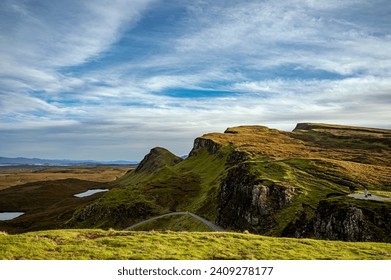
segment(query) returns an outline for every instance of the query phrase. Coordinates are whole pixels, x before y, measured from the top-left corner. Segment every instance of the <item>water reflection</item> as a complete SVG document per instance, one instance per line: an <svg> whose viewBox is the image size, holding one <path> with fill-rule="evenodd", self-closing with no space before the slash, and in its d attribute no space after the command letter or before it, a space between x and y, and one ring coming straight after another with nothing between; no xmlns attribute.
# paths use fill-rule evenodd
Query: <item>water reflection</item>
<svg viewBox="0 0 391 280"><path fill-rule="evenodd" d="M85 197L95 194L95 193L104 192L108 191L108 189L93 189L89 190L85 192L73 195L76 197Z"/></svg>
<svg viewBox="0 0 391 280"><path fill-rule="evenodd" d="M11 220L20 216L24 214L24 212L0 212L0 221Z"/></svg>

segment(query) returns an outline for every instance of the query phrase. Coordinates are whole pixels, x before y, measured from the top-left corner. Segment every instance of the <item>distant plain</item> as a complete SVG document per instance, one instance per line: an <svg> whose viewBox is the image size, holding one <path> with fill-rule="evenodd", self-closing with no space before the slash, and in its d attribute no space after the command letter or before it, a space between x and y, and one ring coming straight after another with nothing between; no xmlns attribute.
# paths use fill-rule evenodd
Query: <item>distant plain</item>
<svg viewBox="0 0 391 280"><path fill-rule="evenodd" d="M112 181L126 173L126 172L132 168L128 166L0 166L0 190L13 186L40 181L57 180L68 179L70 178L84 180L99 182L107 182Z"/></svg>
<svg viewBox="0 0 391 280"><path fill-rule="evenodd" d="M102 166L4 166L0 167L0 212L24 212L25 214L12 220L4 221L0 221L0 229L12 233L16 233L36 230L62 228L71 217L76 209L84 206L103 195L103 193L99 193L86 197L78 198L73 195L85 192L92 189L102 189L111 188L109 182L113 181L123 175L133 168L128 166Z"/></svg>

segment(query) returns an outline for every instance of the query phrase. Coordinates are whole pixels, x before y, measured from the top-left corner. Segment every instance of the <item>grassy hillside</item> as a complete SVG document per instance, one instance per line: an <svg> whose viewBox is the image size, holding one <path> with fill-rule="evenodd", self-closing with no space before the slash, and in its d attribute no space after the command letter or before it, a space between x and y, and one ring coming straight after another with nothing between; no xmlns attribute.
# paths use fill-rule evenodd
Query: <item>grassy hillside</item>
<svg viewBox="0 0 391 280"><path fill-rule="evenodd" d="M124 166L4 166L0 168L0 212L25 212L25 214L13 220L5 221L0 221L0 231L5 231L12 233L31 231L36 230L61 228L65 227L65 223L71 218L76 209L84 207L101 196L103 193L98 193L92 196L81 198L74 197L74 194L85 192L90 189L103 188L111 188L109 182L124 175L131 168Z"/></svg>
<svg viewBox="0 0 391 280"><path fill-rule="evenodd" d="M370 193L386 196L391 195L391 131L387 130L320 124L298 124L294 132L286 132L261 126L242 126L227 129L224 133L210 133L196 139L189 157L183 161L163 148L153 148L137 169L128 173L111 184L115 189L107 193L87 207L78 210L69 224L73 227L95 227L120 229L150 217L174 211L190 211L232 230L248 230L266 235L335 238L345 240L356 240L345 232L342 225L352 219L358 221L347 231L364 229L357 240L390 240L388 217L391 215L391 203L386 201L359 200L346 196L352 192L362 192L366 187ZM314 227L329 223L326 219L337 220L336 230L343 231L336 237L330 233L318 234ZM323 201L329 201L328 206L347 212L336 219L334 212L328 209L329 217L317 212L319 204ZM172 224L168 220L166 226L160 220L158 228L169 229ZM332 201L338 196L338 204ZM351 218L353 212L356 217Z"/></svg>
<svg viewBox="0 0 391 280"><path fill-rule="evenodd" d="M256 235L235 233L165 232L135 232L92 230L57 230L51 231L33 232L15 235L0 234L0 259L129 259L240 259L331 259L335 260L340 259L372 260L391 259L391 244L381 243L358 243L302 239L279 238L265 237Z"/></svg>
<svg viewBox="0 0 391 280"><path fill-rule="evenodd" d="M69 225L73 227L82 227L86 228L95 227L121 229L147 218L170 212L181 211L190 211L201 215L211 220L216 220L217 193L220 180L224 173L227 154L218 158L203 151L196 157L192 157L172 165L162 165L152 170L140 169L139 173L135 170L130 172L111 184L115 189L105 194L98 200L87 207L76 212ZM157 166L156 164L148 162L145 166ZM168 162L157 157L157 162ZM161 156L166 157L166 152Z"/></svg>
<svg viewBox="0 0 391 280"><path fill-rule="evenodd" d="M132 230L139 231L148 231L152 230L157 231L178 231L201 232L210 232L209 227L189 215L181 215L177 216L169 216L160 218L138 226Z"/></svg>
<svg viewBox="0 0 391 280"><path fill-rule="evenodd" d="M10 233L14 233L46 229L64 228L65 224L72 216L76 209L84 207L101 196L103 193L98 193L91 196L79 198L73 195L84 192L90 189L103 188L108 188L107 183L89 181L76 179L64 179L62 180L52 180L37 182L33 182L0 190L0 212L9 212L18 211L25 212L25 214L13 220L5 221L0 221L0 230L6 231Z"/></svg>
<svg viewBox="0 0 391 280"><path fill-rule="evenodd" d="M357 241L391 241L391 201L380 201L356 199L348 196L351 192L362 193L365 188L372 194L391 198L391 130L320 124L298 124L293 132L280 131L262 126L244 126L229 128L223 133L210 133L196 139L188 158L183 160L161 147L152 149L135 170L131 170L115 181L104 183L71 180L33 183L1 190L0 211L26 211L26 215L7 222L0 222L0 228L9 232L16 232L55 228L107 228L122 229L145 219L171 212L188 211L210 220L231 231L248 231L265 235L305 237ZM203 231L203 226L179 217L164 219L144 226L144 230L176 230ZM77 191L97 187L110 189L109 192L97 194L92 197L77 199L72 196Z"/></svg>

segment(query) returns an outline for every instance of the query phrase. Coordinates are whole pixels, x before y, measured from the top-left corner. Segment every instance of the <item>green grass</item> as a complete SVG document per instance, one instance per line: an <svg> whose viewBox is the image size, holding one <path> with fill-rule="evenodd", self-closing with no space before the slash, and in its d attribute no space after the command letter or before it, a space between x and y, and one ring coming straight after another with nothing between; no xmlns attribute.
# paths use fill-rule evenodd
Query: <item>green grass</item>
<svg viewBox="0 0 391 280"><path fill-rule="evenodd" d="M264 234L275 236L280 236L285 227L296 218L303 209L302 205L305 204L310 206L315 209L320 201L326 199L330 193L343 195L348 193L348 187L339 185L324 175L322 179L323 172L327 172L322 161L318 160L298 158L276 161L249 161L246 163L250 164L250 174L255 175L258 180L265 186L271 186L274 184L284 185L295 189L295 194L290 204L286 205L283 209L279 210L274 214L274 218L278 225Z"/></svg>
<svg viewBox="0 0 391 280"><path fill-rule="evenodd" d="M189 215L178 215L176 216L169 216L163 217L159 219L151 221L145 224L143 224L133 229L137 231L148 231L152 230L157 231L168 231L166 230L175 231L183 231L204 232L208 232L210 231L209 227Z"/></svg>
<svg viewBox="0 0 391 280"><path fill-rule="evenodd" d="M198 195L194 197L190 204L186 205L185 211L193 212L206 218L212 221L216 219L216 214L218 191L222 177L225 175L226 163L227 157L232 148L228 147L224 147L219 150L223 156L217 156L208 154L208 152L204 150L200 152L197 156L191 157L176 166L177 173L185 175L189 172L191 172L199 175L200 181L200 190Z"/></svg>
<svg viewBox="0 0 391 280"><path fill-rule="evenodd" d="M272 236L280 236L286 227L301 216L302 211L306 211L311 216L321 200L335 200L339 202L338 207L345 205L350 205L377 213L387 206L383 202L366 201L351 199L347 197L351 189L363 189L363 184L369 184L364 179L356 178L350 174L351 169L347 169L344 167L355 168L357 165L350 166L334 160L295 158L276 161L249 161L246 163L250 165L250 174L254 174L263 185L267 185L280 184L295 188L295 194L290 204L279 210L274 213L274 218L277 224L267 232L261 233ZM377 186L373 185L371 188L371 193L378 193L375 188L385 189L385 186ZM379 193L386 194L385 190ZM303 205L310 206L304 209ZM365 166L358 166L360 168L365 168Z"/></svg>
<svg viewBox="0 0 391 280"><path fill-rule="evenodd" d="M103 195L100 199L96 201L85 209L80 209L75 213L73 218L69 224L70 227L85 228L107 228L112 227L116 229L121 229L126 227L139 221L165 213L181 211L190 211L212 221L216 219L217 197L218 189L220 182L225 170L225 164L229 148L224 148L221 156L210 155L205 151L201 151L197 156L191 157L173 166L163 166L151 172L139 172L131 171L112 184L116 187ZM117 217L117 213L121 214L116 210L120 207L128 212L138 203L142 203L149 212L139 213L139 219ZM80 217L85 216L85 213L93 213L81 221ZM95 212L95 214L91 211L91 206Z"/></svg>
<svg viewBox="0 0 391 280"><path fill-rule="evenodd" d="M78 228L111 228L121 229L153 216L156 216L170 212L166 209L156 204L154 200L148 198L138 190L129 188L124 189L114 189L106 193L104 196L85 207L78 209L67 223L67 227Z"/></svg>
<svg viewBox="0 0 391 280"><path fill-rule="evenodd" d="M382 138L384 131L378 131L373 135L365 129L361 130L347 128L347 132L339 127L317 124L312 127L318 129L302 132L288 133L262 127L239 127L228 129L226 134L214 133L201 137L215 142L221 148L213 155L205 148L199 150L187 159L175 164L170 160L176 157L167 151L163 151L148 164L156 167L137 172L130 172L112 184L116 188L106 193L95 203L96 209L101 208L96 215L91 215L93 221L86 220L82 223L74 223L72 227L112 228L120 229L142 220L165 213L179 211L187 211L195 213L211 221L216 221L219 202L219 187L226 174L236 168L231 160L227 163L230 153L234 151L246 152L249 177L255 177L254 183L269 187L273 186L295 188L295 193L290 203L270 214L275 226L260 233L275 236L281 236L285 228L300 217L303 210L310 216L316 209L320 201L340 195L341 204L350 202L344 198L351 190L363 190L365 186L372 192L380 191L385 192L390 191L390 170L386 160L377 160L380 153L384 159L388 157L380 151L374 158L373 151L362 147L362 140L366 146ZM140 201L147 211L140 212L138 219L136 216L118 221L118 217L103 213L122 213L115 210L120 206L128 213L133 212L134 206ZM164 219L150 224L144 228L150 230L173 229L172 219ZM368 207L375 210L381 205L369 201ZM100 214L104 216L99 224L94 221ZM77 211L76 217L83 212ZM362 202L356 202L363 206ZM181 225L188 227L186 223ZM241 177L240 171L237 176ZM252 187L250 182L248 188Z"/></svg>
<svg viewBox="0 0 391 280"><path fill-rule="evenodd" d="M353 260L391 259L391 244L383 243L361 243L300 239L264 237L250 234L228 233L199 233L177 232L133 232L93 230L56 230L52 231L33 232L15 235L0 234L0 259L139 259L278 259L334 259Z"/></svg>
<svg viewBox="0 0 391 280"><path fill-rule="evenodd" d="M391 198L391 191L387 191L375 190L371 190L370 193L375 195L382 196L386 198ZM358 193L362 193L364 192L360 192Z"/></svg>

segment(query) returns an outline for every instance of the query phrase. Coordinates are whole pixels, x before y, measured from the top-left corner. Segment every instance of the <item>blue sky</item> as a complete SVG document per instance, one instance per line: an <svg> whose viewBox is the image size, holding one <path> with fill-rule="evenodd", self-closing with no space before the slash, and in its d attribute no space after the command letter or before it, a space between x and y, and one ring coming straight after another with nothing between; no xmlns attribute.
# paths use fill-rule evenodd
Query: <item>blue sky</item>
<svg viewBox="0 0 391 280"><path fill-rule="evenodd" d="M191 149L194 138L208 132L224 131L227 126L257 124L285 130L292 130L297 122L319 122L387 128L391 128L391 4L389 0L356 1L350 0L233 1L225 0L206 1L112 0L77 1L43 0L1 0L0 5L0 156L109 160L119 159L140 160L153 146L164 146L179 155L187 154Z"/></svg>

